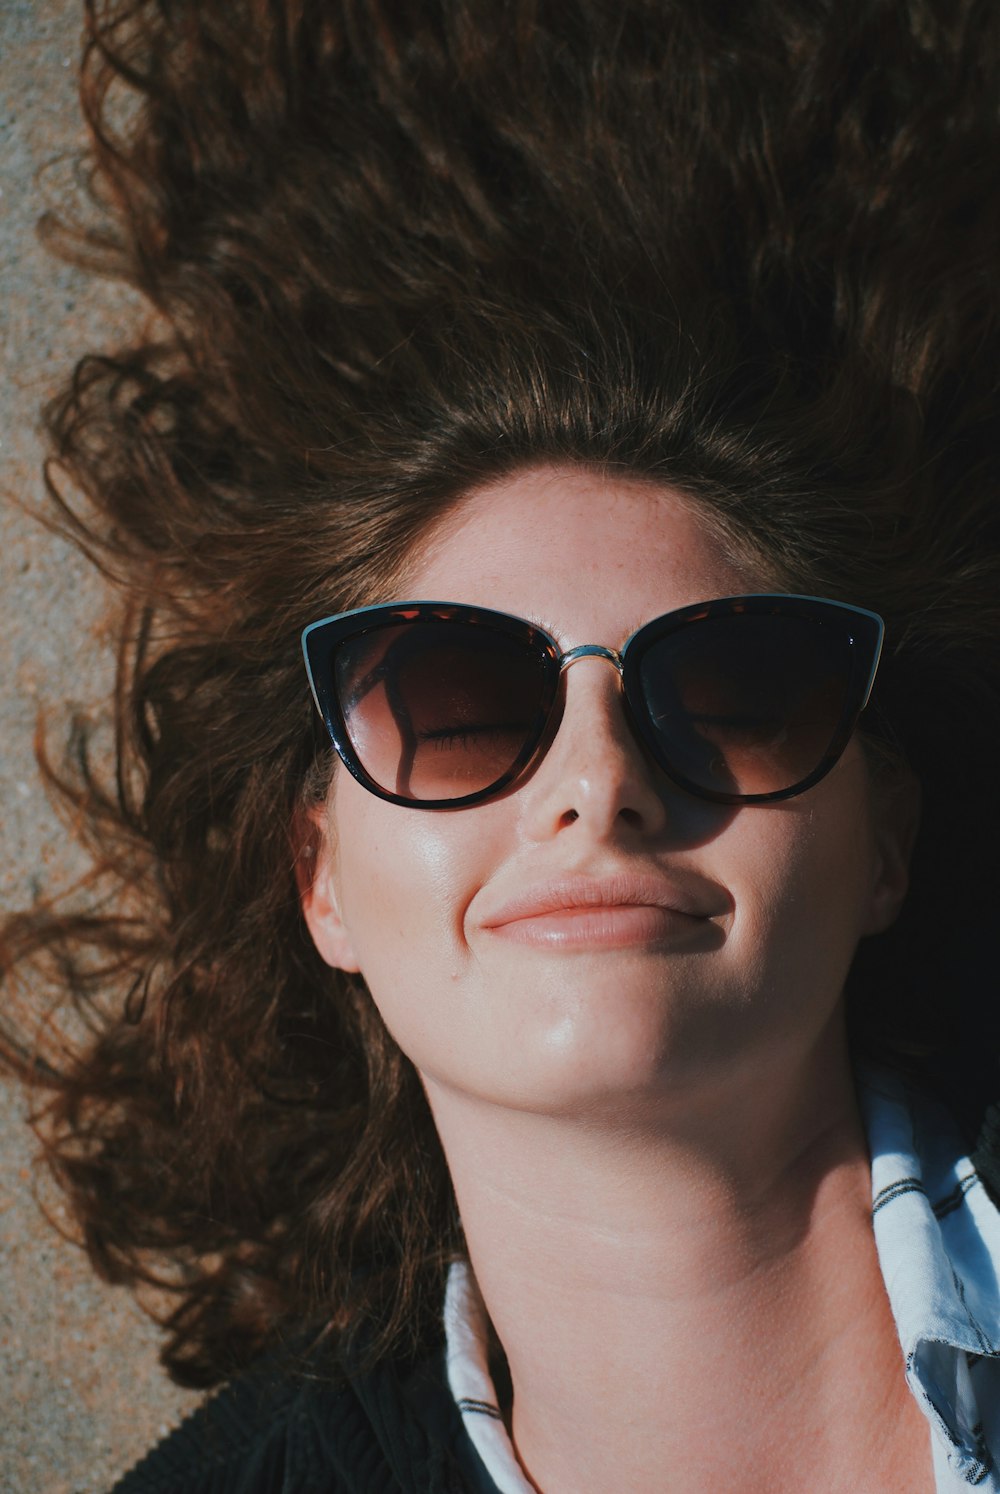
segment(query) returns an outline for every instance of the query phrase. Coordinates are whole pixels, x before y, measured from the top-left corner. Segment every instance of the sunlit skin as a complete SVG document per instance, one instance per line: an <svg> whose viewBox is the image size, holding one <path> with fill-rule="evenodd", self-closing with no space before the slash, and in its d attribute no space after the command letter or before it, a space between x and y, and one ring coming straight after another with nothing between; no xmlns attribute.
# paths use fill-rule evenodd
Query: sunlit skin
<svg viewBox="0 0 1000 1494"><path fill-rule="evenodd" d="M652 764L625 724L617 672L603 659L585 659L565 673L565 711L548 753L511 793L463 811L427 812L384 803L338 771L323 819L324 847L303 907L318 948L331 965L362 971L387 1024L422 1076L452 1174L476 1277L512 1367L514 1439L526 1470L543 1494L735 1487L746 1490L932 1488L926 1424L909 1395L871 1237L869 1173L843 1034L841 988L858 939L891 923L903 898L917 803L908 783L875 791L857 740L823 782L782 805L720 807L689 797ZM540 622L566 650L584 642L617 648L640 623L686 603L774 586L766 572L733 561L692 504L664 488L575 468L538 467L493 483L460 501L413 559L398 596L479 603Z"/></svg>

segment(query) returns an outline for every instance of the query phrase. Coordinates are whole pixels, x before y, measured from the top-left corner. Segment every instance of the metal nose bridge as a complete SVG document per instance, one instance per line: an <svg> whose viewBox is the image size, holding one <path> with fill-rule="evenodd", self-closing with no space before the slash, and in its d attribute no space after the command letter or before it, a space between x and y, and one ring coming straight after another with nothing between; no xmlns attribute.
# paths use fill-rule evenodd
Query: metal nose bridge
<svg viewBox="0 0 1000 1494"><path fill-rule="evenodd" d="M596 657L605 659L614 665L621 676L623 666L621 655L616 651L597 644L586 644L575 647L562 655L559 660L560 673L564 671L572 664L583 658L590 657Z"/></svg>

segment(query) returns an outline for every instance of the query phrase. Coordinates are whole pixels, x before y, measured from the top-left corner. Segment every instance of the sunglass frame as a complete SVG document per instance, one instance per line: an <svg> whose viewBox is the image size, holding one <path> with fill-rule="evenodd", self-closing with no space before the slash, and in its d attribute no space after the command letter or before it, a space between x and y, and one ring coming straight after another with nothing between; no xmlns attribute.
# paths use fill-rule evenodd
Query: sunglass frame
<svg viewBox="0 0 1000 1494"><path fill-rule="evenodd" d="M524 775L550 733L562 671L579 658L593 653L606 658L620 671L625 712L633 730L658 767L671 781L696 798L726 805L777 803L803 793L824 778L840 758L871 695L884 641L884 622L877 613L851 604L803 594L753 593L691 604L653 618L631 634L619 650L585 644L564 652L544 629L514 615L470 604L423 600L375 604L325 617L307 626L300 637L311 694L338 756L355 779L378 798L404 807L431 810L467 808L498 796ZM847 634L852 672L845 684L845 702L831 742L816 769L790 787L762 794L741 794L709 789L691 780L666 758L648 712L637 710L633 702L642 699L640 672L644 652L670 634L705 619L743 615L787 615L824 623L854 619L854 629ZM343 642L387 627L429 621L485 626L518 638L542 662L544 695L521 752L504 774L483 789L455 798L421 800L394 793L373 779L354 750L334 687L333 657Z"/></svg>

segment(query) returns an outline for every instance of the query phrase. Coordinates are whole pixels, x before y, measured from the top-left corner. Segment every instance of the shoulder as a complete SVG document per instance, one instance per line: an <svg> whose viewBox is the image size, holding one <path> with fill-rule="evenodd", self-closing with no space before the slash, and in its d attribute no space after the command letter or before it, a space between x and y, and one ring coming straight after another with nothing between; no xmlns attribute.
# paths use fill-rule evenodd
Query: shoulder
<svg viewBox="0 0 1000 1494"><path fill-rule="evenodd" d="M288 1354L268 1357L218 1392L117 1482L111 1494L276 1494L395 1494L420 1488L431 1494L465 1494L471 1486L463 1469L468 1463L461 1419L445 1386L440 1353L417 1362L390 1362L358 1375L346 1373L327 1357L294 1358Z"/></svg>

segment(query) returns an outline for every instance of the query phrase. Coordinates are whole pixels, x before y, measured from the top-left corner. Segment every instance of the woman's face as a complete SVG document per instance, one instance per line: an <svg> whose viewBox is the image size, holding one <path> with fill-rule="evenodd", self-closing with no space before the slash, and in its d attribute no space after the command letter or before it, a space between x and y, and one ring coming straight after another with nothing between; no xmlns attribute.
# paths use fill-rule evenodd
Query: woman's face
<svg viewBox="0 0 1000 1494"><path fill-rule="evenodd" d="M626 725L617 671L605 660L587 657L565 672L565 711L550 749L527 779L493 802L448 812L413 809L383 802L338 769L324 814L324 848L304 910L318 948L329 964L362 972L391 1032L433 1090L441 1087L502 1105L554 1113L643 1101L726 1079L764 1054L795 1063L833 1032L844 979L858 938L891 922L906 887L901 838L876 799L856 740L826 779L799 797L774 805L726 807L695 799L673 785L645 754ZM691 506L670 490L570 467L538 467L496 481L461 501L432 534L400 584L399 596L480 604L538 622L567 650L584 642L618 647L641 623L685 604L769 587L767 575L733 564Z"/></svg>

